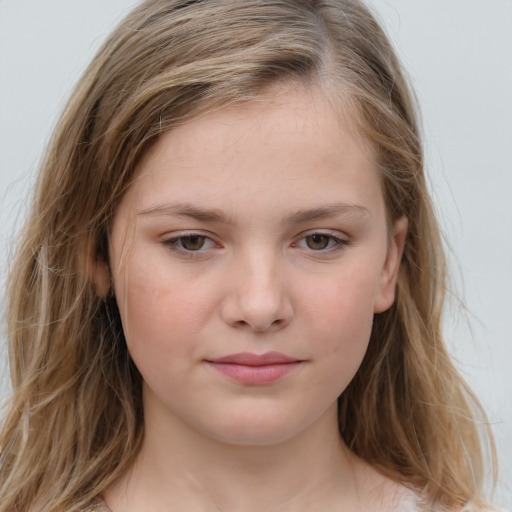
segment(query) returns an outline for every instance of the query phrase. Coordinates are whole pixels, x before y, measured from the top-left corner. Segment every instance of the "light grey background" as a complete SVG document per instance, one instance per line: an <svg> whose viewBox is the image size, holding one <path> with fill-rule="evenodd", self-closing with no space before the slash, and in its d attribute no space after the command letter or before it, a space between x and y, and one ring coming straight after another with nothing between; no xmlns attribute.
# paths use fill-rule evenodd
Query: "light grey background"
<svg viewBox="0 0 512 512"><path fill-rule="evenodd" d="M428 172L447 241L451 249L449 256L456 291L463 299L469 313L463 319L456 305L448 309L446 334L459 367L484 403L494 426L501 466L501 477L495 504L512 509L512 199L512 0L371 0L395 43L416 88L423 113ZM110 30L137 1L130 0L0 0L0 286L5 278L9 242L19 223L43 148L71 87Z"/></svg>

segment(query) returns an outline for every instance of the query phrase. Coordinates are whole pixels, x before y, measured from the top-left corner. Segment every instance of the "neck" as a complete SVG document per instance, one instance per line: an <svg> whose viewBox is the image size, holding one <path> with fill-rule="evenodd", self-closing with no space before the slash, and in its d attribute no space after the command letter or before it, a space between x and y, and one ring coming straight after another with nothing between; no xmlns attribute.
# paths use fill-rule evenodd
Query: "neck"
<svg viewBox="0 0 512 512"><path fill-rule="evenodd" d="M382 476L348 450L339 435L336 409L332 406L319 420L305 430L283 441L265 445L233 444L206 437L177 421L162 423L146 417L145 440L132 470L107 490L105 498L113 512L132 512L149 509L153 512L167 512L171 510L186 510L190 512L253 512L264 510L271 512L326 510L396 510L382 504L401 494L400 487Z"/></svg>
<svg viewBox="0 0 512 512"><path fill-rule="evenodd" d="M361 485L369 468L352 454L341 440L338 430L336 409L333 405L319 420L305 430L283 441L265 445L231 444L204 436L176 420L163 423L146 418L145 440L132 471L105 492L107 502L114 512L142 510L150 505L153 512L173 510L233 512L243 510L248 512L265 510L269 512L291 510L295 511L340 509L357 510L362 492Z"/></svg>

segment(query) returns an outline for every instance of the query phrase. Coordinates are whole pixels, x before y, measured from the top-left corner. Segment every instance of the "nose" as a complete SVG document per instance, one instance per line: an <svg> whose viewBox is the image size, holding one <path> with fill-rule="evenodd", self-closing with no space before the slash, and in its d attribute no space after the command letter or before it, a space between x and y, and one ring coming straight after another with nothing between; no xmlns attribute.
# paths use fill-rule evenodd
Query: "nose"
<svg viewBox="0 0 512 512"><path fill-rule="evenodd" d="M259 254L254 254L237 262L230 270L228 292L223 302L221 315L224 321L233 327L261 333L279 330L287 326L290 322L294 313L291 299L284 273L280 270L275 258L268 255Z"/></svg>

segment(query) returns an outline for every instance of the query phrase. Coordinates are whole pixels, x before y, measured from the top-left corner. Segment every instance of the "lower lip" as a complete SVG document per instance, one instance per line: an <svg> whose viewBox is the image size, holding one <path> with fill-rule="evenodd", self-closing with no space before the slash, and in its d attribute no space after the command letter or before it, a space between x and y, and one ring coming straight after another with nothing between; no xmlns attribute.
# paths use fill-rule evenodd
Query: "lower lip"
<svg viewBox="0 0 512 512"><path fill-rule="evenodd" d="M300 365L299 361L295 362L270 364L262 365L247 365L231 363L222 363L208 362L209 365L219 372L228 377L243 384L250 385L261 385L271 383L279 380L293 371Z"/></svg>

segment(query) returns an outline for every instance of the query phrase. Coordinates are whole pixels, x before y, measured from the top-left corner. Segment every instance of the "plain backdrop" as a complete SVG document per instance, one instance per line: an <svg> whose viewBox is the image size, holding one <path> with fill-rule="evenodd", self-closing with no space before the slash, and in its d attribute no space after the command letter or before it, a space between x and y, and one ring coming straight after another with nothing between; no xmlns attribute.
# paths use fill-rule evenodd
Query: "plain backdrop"
<svg viewBox="0 0 512 512"><path fill-rule="evenodd" d="M429 181L446 238L455 292L463 299L467 312L464 316L456 304L448 308L446 334L458 366L483 402L494 425L502 476L496 494L496 505L512 509L512 163L512 0L371 0L409 73L417 92L422 110ZM0 0L0 286L4 282L10 241L21 221L26 201L45 144L70 91L94 53L111 29L137 1L129 0ZM3 394L7 388L6 364L0 365ZM0 351L2 362L6 361L5 347ZM4 326L0 346L5 346Z"/></svg>

